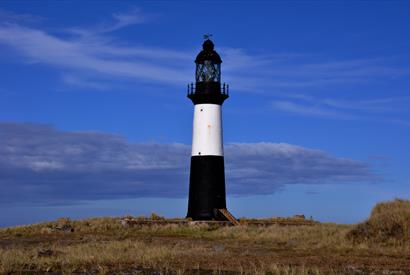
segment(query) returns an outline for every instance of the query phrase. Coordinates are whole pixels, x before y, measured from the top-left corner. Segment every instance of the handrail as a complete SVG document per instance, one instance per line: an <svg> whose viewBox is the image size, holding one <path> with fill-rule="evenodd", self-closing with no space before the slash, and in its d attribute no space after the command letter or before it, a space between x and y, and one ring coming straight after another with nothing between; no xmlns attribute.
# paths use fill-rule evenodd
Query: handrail
<svg viewBox="0 0 410 275"><path fill-rule="evenodd" d="M194 83L188 83L187 86L187 95L191 95L195 94L196 90L196 85L195 87ZM230 96L229 95L229 84L223 83L221 90L221 94Z"/></svg>

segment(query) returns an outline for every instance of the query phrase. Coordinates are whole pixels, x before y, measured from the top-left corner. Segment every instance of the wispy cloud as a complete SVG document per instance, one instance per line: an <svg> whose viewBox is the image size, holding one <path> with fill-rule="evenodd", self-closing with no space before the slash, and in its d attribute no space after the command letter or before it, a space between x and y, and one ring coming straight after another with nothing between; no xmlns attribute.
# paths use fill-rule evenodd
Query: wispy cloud
<svg viewBox="0 0 410 275"><path fill-rule="evenodd" d="M46 64L56 66L66 70L85 71L107 76L132 78L149 81L157 81L163 83L179 84L182 85L189 78L190 72L156 63L141 59L150 57L151 53L148 51L133 50L134 59L130 60L122 58L114 58L115 54L123 50L120 48L112 48L105 45L92 44L96 42L66 40L48 34L42 31L24 27L13 24L7 24L0 27L0 41L12 47L17 50L32 62ZM165 50L165 54L171 51ZM108 50L110 54L106 54Z"/></svg>
<svg viewBox="0 0 410 275"><path fill-rule="evenodd" d="M286 112L310 116L316 116L330 118L334 118L345 119L352 117L346 114L340 112L334 111L315 105L305 105L288 101L272 101L272 105L274 109Z"/></svg>
<svg viewBox="0 0 410 275"><path fill-rule="evenodd" d="M410 67L395 67L388 64L392 61L388 58L376 58L362 59L342 60L336 61L327 59L322 56L305 54L249 54L246 50L235 49L225 51L228 55L225 59L229 60L231 64L224 67L227 72L228 81L236 84L239 88L250 92L273 91L274 94L281 94L276 91L287 91L283 93L285 94L295 90L330 87L343 87L347 85L362 83L374 83L383 80L390 80L394 78L408 77L410 74Z"/></svg>
<svg viewBox="0 0 410 275"><path fill-rule="evenodd" d="M16 13L0 9L0 22L12 22L29 23L38 22L44 19L42 17L30 14L26 14Z"/></svg>
<svg viewBox="0 0 410 275"><path fill-rule="evenodd" d="M190 146L182 144L137 144L128 142L120 136L110 134L93 132L74 132L60 131L49 125L38 124L0 123L0 200L0 204L67 203L84 200L115 199L145 197L181 197L187 195L190 152ZM381 180L365 162L333 156L325 152L283 143L234 143L226 146L226 169L228 194L240 196L272 193L285 184L327 184L342 183L346 184Z"/></svg>
<svg viewBox="0 0 410 275"><path fill-rule="evenodd" d="M410 125L401 115L408 112L409 97L395 96L380 98L366 98L344 99L340 93L336 96L332 89L340 91L349 84L377 83L410 76L409 66L393 66L388 58L367 58L347 60L335 60L316 55L292 53L255 53L245 49L218 46L224 61L223 70L223 80L231 83L232 90L253 93L262 93L271 97L272 107L279 111L307 116L337 119L353 119L376 120L404 125ZM18 15L7 15L0 25L0 45L6 45L24 57L23 62L29 62L32 67L41 64L55 67L60 74L64 85L96 90L110 90L113 83L133 81L161 85L171 85L182 87L192 79L192 62L197 52L171 49L144 45L142 40L139 46L124 44L119 40L111 39L114 31L146 22L147 16L138 9L134 9L128 12L113 14L110 22L91 27L70 28L67 36L67 29L52 34L44 30L28 26L17 19ZM312 96L316 90L330 90L327 97Z"/></svg>
<svg viewBox="0 0 410 275"><path fill-rule="evenodd" d="M73 86L90 89L95 90L107 90L111 89L111 87L99 81L90 80L83 77L72 74L64 74L62 77L63 82L68 85Z"/></svg>
<svg viewBox="0 0 410 275"><path fill-rule="evenodd" d="M138 8L133 8L130 12L124 13L119 13L121 12L115 13L113 15L114 19L117 21L116 24L106 29L108 30L105 31L114 31L124 27L128 26L145 22L147 18Z"/></svg>
<svg viewBox="0 0 410 275"><path fill-rule="evenodd" d="M306 116L313 116L334 119L349 119L375 121L400 124L406 126L410 126L410 121L403 120L402 117L407 117L409 114L410 96L401 96L384 98L361 100L352 100L329 98L321 98L300 94L296 94L292 95L288 95L286 100L275 100L272 102L272 106L275 110Z"/></svg>
<svg viewBox="0 0 410 275"><path fill-rule="evenodd" d="M113 14L110 21L91 27L83 26L61 30L60 34L50 33L42 29L30 27L15 20L3 20L0 24L0 43L16 50L27 60L56 67L64 74L72 74L84 72L91 73L97 78L113 77L120 81L122 77L159 84L164 83L182 86L192 78L192 61L197 53L193 51L167 49L150 45L140 46L123 46L119 40L112 41L112 33L123 28L144 23L149 17L136 8L124 13L117 13ZM344 60L326 60L322 57L293 53L253 53L244 49L227 47L222 45L218 45L224 61L223 74L225 81L233 83L235 90L240 90L248 92L261 92L277 94L279 90L300 89L331 86L364 81L374 81L377 77L382 78L401 77L410 75L410 68L396 68L388 65L383 58Z"/></svg>
<svg viewBox="0 0 410 275"><path fill-rule="evenodd" d="M410 103L410 96L400 96L379 98L351 100L331 98L321 98L300 94L293 94L288 96L290 98L304 101L313 104L318 104L340 109L347 110L352 110L370 112L402 112L410 110L408 107Z"/></svg>
<svg viewBox="0 0 410 275"><path fill-rule="evenodd" d="M126 27L146 22L148 16L142 13L140 9L134 8L126 12L119 12L112 14L112 22L100 24L96 26L92 27L84 28L85 27L80 28L76 27L67 29L69 32L77 35L86 36L94 36L115 31Z"/></svg>

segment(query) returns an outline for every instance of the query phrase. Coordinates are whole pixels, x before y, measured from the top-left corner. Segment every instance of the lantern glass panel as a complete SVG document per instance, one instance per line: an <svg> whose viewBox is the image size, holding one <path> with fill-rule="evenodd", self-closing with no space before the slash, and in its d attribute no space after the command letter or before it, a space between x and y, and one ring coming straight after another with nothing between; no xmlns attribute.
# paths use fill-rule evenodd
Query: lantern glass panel
<svg viewBox="0 0 410 275"><path fill-rule="evenodd" d="M199 82L220 82L220 64L216 64L211 61L207 60L202 64L197 64L196 69L196 81Z"/></svg>

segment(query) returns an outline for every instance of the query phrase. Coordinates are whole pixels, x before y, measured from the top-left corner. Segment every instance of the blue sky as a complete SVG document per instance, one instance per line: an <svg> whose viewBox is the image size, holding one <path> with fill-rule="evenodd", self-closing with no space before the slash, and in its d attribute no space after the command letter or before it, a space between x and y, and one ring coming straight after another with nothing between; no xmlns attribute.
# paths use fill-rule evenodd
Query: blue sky
<svg viewBox="0 0 410 275"><path fill-rule="evenodd" d="M410 198L408 163L410 159L410 64L410 5L404 1L342 2L282 2L254 1L172 2L160 1L122 2L2 1L0 5L0 154L0 226L36 222L66 216L81 218L93 216L158 213L170 217L186 215L193 105L186 97L186 84L194 80L194 59L201 47L203 34L210 33L222 58L222 79L230 85L231 96L223 106L223 114L228 207L238 217L284 216L303 213L318 220L351 223L365 219L376 202L400 197Z"/></svg>

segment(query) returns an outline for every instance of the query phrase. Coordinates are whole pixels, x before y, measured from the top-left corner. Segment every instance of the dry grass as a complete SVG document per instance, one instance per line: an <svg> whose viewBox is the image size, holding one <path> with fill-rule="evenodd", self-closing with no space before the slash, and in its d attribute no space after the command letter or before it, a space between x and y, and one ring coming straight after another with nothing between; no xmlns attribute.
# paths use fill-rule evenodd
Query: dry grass
<svg viewBox="0 0 410 275"><path fill-rule="evenodd" d="M408 200L397 199L393 201L380 203L374 207L368 220L359 224L348 234L348 238L355 242L369 242L374 243L374 242L387 246L405 245L410 243L410 201Z"/></svg>
<svg viewBox="0 0 410 275"><path fill-rule="evenodd" d="M184 262L183 258L202 258L209 261L218 254L211 248L192 246L187 249L183 245L178 248L178 244L173 246L157 244L153 246L140 241L112 241L97 243L90 243L65 246L55 245L50 247L54 254L46 257L39 255L39 248L21 249L16 248L8 249L0 249L0 274L35 272L59 272L63 274L82 273L88 272L106 274L114 271L119 272L145 271L150 274L155 270L165 274L170 273L175 274L192 274L194 270L217 274L231 272L242 274L323 274L344 274L343 270L330 269L323 271L316 267L294 266L262 262L264 261L237 262L235 268L226 270L223 266L211 265L199 262Z"/></svg>
<svg viewBox="0 0 410 275"><path fill-rule="evenodd" d="M108 269L112 267L119 270L128 268L130 264L135 263L142 267L149 267L154 266L160 268L167 268L166 262L174 257L180 256L167 247L161 245L151 246L139 241L132 241L127 240L123 241L90 242L65 246L54 244L48 248L53 254L49 256L42 256L39 252L43 250L35 247L27 249L16 248L0 249L0 269L1 273L14 272L23 272L29 270L56 271L56 270L68 273L85 271L95 269L100 272Z"/></svg>
<svg viewBox="0 0 410 275"><path fill-rule="evenodd" d="M34 271L57 271L69 274L75 272L91 272L100 273L145 270L149 275L152 270L171 271L182 274L200 270L215 273L233 272L249 274L360 274L373 272L410 271L410 246L408 235L399 240L393 235L385 237L392 228L392 223L400 225L407 233L409 222L409 201L397 200L393 202L378 204L373 210L369 219L364 224L372 228L367 230L360 229L363 225L318 224L310 226L286 226L274 225L267 227L240 226L234 227L220 227L203 224L194 226L173 224L124 228L120 223L120 218L100 218L77 221L66 219L34 225L0 229L0 273ZM53 232L48 229L68 224L74 228L74 232ZM371 234L361 241L352 238L361 234ZM155 220L163 218L152 214L151 219ZM374 235L378 241L372 241Z"/></svg>

